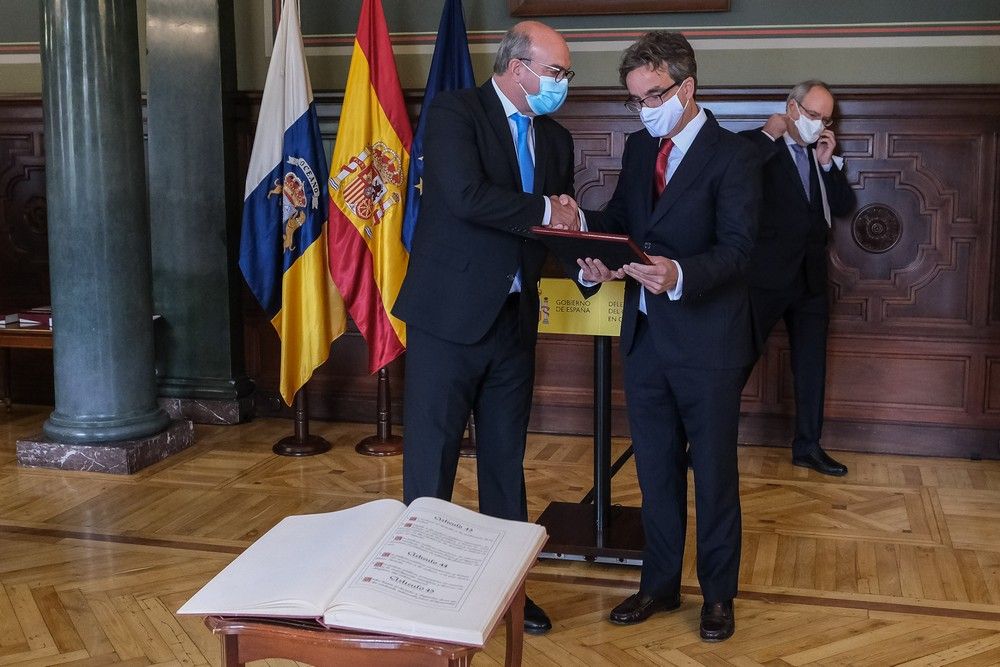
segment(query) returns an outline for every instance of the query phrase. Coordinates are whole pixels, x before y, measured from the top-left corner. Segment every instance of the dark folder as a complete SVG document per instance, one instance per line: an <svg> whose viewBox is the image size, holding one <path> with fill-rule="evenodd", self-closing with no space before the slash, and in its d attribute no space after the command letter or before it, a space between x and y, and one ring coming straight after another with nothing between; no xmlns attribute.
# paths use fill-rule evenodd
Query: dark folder
<svg viewBox="0 0 1000 667"><path fill-rule="evenodd" d="M541 226L535 226L530 229L564 264L575 263L578 258L600 259L610 271L618 270L625 264L635 262L652 265L652 262L633 240L628 235L564 230Z"/></svg>

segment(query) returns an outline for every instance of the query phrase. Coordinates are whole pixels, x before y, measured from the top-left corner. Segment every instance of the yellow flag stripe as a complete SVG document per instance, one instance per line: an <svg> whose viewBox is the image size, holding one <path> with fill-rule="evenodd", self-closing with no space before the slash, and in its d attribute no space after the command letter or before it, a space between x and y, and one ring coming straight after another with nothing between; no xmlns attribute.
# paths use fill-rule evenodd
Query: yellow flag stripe
<svg viewBox="0 0 1000 667"><path fill-rule="evenodd" d="M401 239L402 223L405 211L406 178L410 157L384 110L370 81L369 63L363 51L355 40L345 95L344 110L350 112L342 114L330 170L331 179L335 179L357 157L368 147L381 142L399 159L394 174L399 178L384 183L388 190L383 201L393 203L385 209L380 222L374 217L361 217L348 206L343 188L328 187L332 202L353 225L372 255L374 280L382 297L382 302L394 331L401 342L405 345L405 325L389 313L401 287L408 261L408 255ZM331 256L332 263L353 260Z"/></svg>
<svg viewBox="0 0 1000 667"><path fill-rule="evenodd" d="M346 330L346 310L342 299L331 279L327 259L328 229L324 223L322 233L284 273L282 284L282 307L271 321L281 339L281 365L280 392L286 404L290 405L296 393L309 379L315 369L328 359L331 343Z"/></svg>

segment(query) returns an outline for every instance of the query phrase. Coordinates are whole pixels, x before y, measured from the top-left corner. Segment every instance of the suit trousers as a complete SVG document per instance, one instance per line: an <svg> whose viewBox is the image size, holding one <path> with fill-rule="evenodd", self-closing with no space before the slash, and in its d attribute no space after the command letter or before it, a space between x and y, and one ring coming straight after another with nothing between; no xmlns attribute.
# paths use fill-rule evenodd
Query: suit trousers
<svg viewBox="0 0 1000 667"><path fill-rule="evenodd" d="M480 513L512 520L528 520L523 469L523 461L534 379L534 339L527 344L519 333L519 295L513 294L507 299L496 320L481 340L468 346L442 339L412 326L408 328L405 376L406 408L404 416L403 487L406 504L423 495L451 500L457 468L460 444L470 411L474 414L476 422L477 454L476 462Z"/></svg>
<svg viewBox="0 0 1000 667"><path fill-rule="evenodd" d="M741 547L741 516L738 479L737 440L743 368L723 369L684 368L666 364L658 354L647 318L639 314L632 350L624 355L625 395L642 498L642 519L646 542L640 585L641 592L658 597L670 597L679 593L685 540L687 514L688 454L694 474L697 529L697 572L705 602L720 602L736 597Z"/></svg>
<svg viewBox="0 0 1000 667"><path fill-rule="evenodd" d="M795 436L793 442L793 456L803 456L818 452L822 433L826 375L826 353L829 310L826 292L809 293L804 273L785 290L765 290L751 287L751 300L760 350L778 321L784 319L790 345L795 407Z"/></svg>

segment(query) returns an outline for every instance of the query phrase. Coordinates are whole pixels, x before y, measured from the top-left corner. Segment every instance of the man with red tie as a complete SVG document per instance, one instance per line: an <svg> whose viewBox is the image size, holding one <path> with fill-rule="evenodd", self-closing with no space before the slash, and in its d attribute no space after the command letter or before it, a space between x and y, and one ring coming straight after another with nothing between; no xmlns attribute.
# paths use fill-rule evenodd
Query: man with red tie
<svg viewBox="0 0 1000 667"><path fill-rule="evenodd" d="M752 143L720 127L711 113L696 104L697 74L694 52L683 35L659 31L646 34L624 52L619 77L628 90L627 109L638 113L646 129L628 136L616 191L604 211L585 211L589 230L628 233L648 254L653 265L630 264L615 273L591 259L580 260L583 281L599 282L627 276L621 336L627 409L642 495L642 518L646 541L639 591L618 605L610 614L610 621L625 625L644 621L654 612L678 609L687 515L687 454L694 470L697 525L697 571L704 599L699 635L706 641L722 641L735 631L733 600L737 592L741 530L736 444L743 370L754 358L748 295L744 275L755 238L760 194L760 167Z"/></svg>

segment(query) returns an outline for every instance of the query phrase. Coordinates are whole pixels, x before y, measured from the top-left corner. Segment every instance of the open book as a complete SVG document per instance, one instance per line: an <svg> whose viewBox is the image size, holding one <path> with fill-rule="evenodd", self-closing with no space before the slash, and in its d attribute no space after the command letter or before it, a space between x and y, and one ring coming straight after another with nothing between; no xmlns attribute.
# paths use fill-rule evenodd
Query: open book
<svg viewBox="0 0 1000 667"><path fill-rule="evenodd" d="M327 627L368 631L482 646L490 635L547 538L543 526L488 517L435 498L420 498L407 506L395 500L378 500L338 512L287 517L258 539L178 610L178 614L317 618Z"/></svg>

